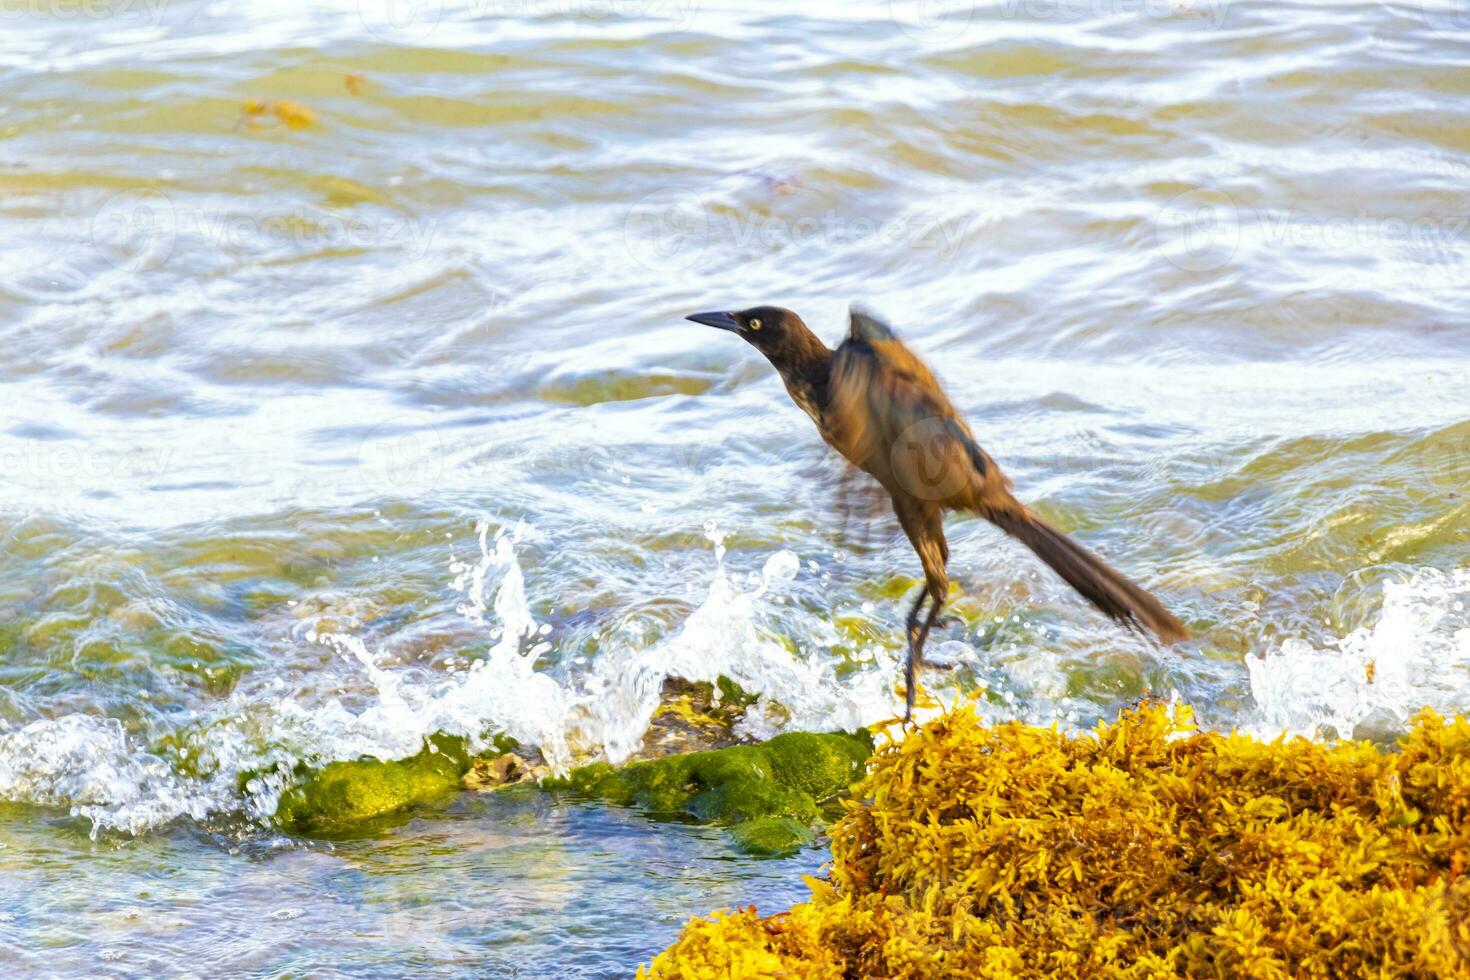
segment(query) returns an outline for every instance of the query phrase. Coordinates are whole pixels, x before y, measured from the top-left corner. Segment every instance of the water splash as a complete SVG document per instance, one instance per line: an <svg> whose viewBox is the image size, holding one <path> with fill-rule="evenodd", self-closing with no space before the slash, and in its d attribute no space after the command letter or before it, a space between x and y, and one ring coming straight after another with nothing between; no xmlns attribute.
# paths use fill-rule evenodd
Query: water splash
<svg viewBox="0 0 1470 980"><path fill-rule="evenodd" d="M182 816L204 819L216 809L210 792L205 787L189 785L164 759L146 752L130 739L117 719L73 713L56 719L42 719L0 736L0 798L44 806L69 807L73 815L91 819L95 831L103 827L139 833Z"/></svg>
<svg viewBox="0 0 1470 980"><path fill-rule="evenodd" d="M0 735L0 799L67 808L92 822L94 836L105 829L138 834L186 816L198 820L238 812L263 822L273 814L280 795L294 780L296 767L359 757L400 758L419 752L425 737L439 731L464 735L481 748L500 730L541 748L550 762L564 766L570 758L565 739L569 709L564 692L552 679L534 672L534 657L521 655L522 640L537 631L525 598L524 579L513 550L524 528L487 540L488 525L479 525L480 561L463 569L467 616L485 625L483 602L487 576L498 570L502 579L493 603L498 641L469 672L446 676L416 668L386 669L361 638L340 632L307 632L306 640L335 649L371 686L365 705L348 705L341 696L320 699L286 691L280 678L252 693L236 693L222 706L154 744L113 718L82 713L41 720Z"/></svg>
<svg viewBox="0 0 1470 980"><path fill-rule="evenodd" d="M851 730L892 715L896 705L893 689L899 666L892 656L878 649L869 668L839 681L834 658L797 655L762 627L762 602L770 592L799 574L800 560L793 552L783 550L768 558L753 589L744 592L731 582L724 565L724 534L710 521L704 531L714 546L716 569L706 597L672 636L651 646L627 645L601 655L586 683L585 715L578 727L584 738L600 746L605 757L616 764L637 751L658 704L665 678L710 683L725 675L775 709L747 712L740 733L765 738L782 729Z"/></svg>
<svg viewBox="0 0 1470 980"><path fill-rule="evenodd" d="M106 830L140 833L185 816L198 820L239 812L264 823L300 767L369 756L393 760L415 754L436 731L465 736L479 750L500 732L538 750L557 772L589 757L621 762L640 748L667 678L712 682L723 674L764 699L746 718L744 733L761 738L785 728L850 729L893 715L898 663L880 650L858 674L839 680L836 657L789 650L765 624L765 603L801 570L796 554L783 550L769 557L752 588L743 591L726 575L724 534L712 523L705 527L716 559L708 594L673 634L649 644L638 630L615 630L589 669L558 676L537 668L539 655L551 651L528 603L517 547L531 531L525 524L493 534L484 520L477 525L477 558L452 563L453 587L465 596L456 610L493 642L484 656L462 671L439 672L414 664L389 668L361 637L341 632L307 631L305 640L334 649L369 688L357 696L315 697L287 690L279 678L254 692L237 692L220 709L155 743L102 716L77 714L37 722L0 736L0 798L66 808L92 822L94 834Z"/></svg>
<svg viewBox="0 0 1470 980"><path fill-rule="evenodd" d="M517 549L533 531L524 524L494 532L481 521L473 560L452 562L453 586L464 597L456 610L487 638L488 650L465 670L438 671L415 663L391 666L360 637L341 632L307 632L306 639L336 651L355 676L331 697L291 690L280 677L250 691L240 690L214 711L160 737L128 731L119 720L84 713L40 720L0 735L0 798L67 808L101 830L142 833L182 817L202 820L239 813L265 824L300 767L368 756L390 759L413 755L435 731L461 735L482 749L500 732L538 749L554 771L597 757L619 763L640 750L668 678L711 683L723 674L762 699L746 713L739 734L763 738L786 729L852 729L895 716L901 654L878 643L864 649L854 665L831 651L842 643L830 621L819 618L799 646L770 620L782 591L803 569L796 553L778 550L742 587L726 568L725 534L712 522L704 528L715 559L706 594L674 631L650 641L640 620L627 620L600 638L594 661L538 670L543 654L555 653L531 609ZM1321 649L1296 640L1246 662L1257 705L1254 731L1349 735L1376 720L1400 727L1423 704L1453 711L1470 682L1470 571L1424 571L1386 583L1375 620ZM927 678L932 693L953 694L944 676ZM996 711L1013 718L1020 710L1010 701Z"/></svg>
<svg viewBox="0 0 1470 980"><path fill-rule="evenodd" d="M368 708L343 723L339 731L356 733L356 737L337 737L330 742L339 758L367 754L398 759L417 752L427 736L441 732L467 737L473 750L488 748L492 735L504 733L525 744L538 747L553 770L565 770L574 757L567 736L578 703L573 691L535 668L541 645L523 648L540 630L527 602L524 575L514 549L529 530L523 523L490 539L488 521L477 524L478 559L474 563L454 562L454 586L466 594L458 611L476 625L485 627L495 641L484 658L472 662L468 670L447 675L419 671L383 669L361 638L340 634L311 635L313 639L348 654L362 666L378 697ZM485 597L489 582L498 571L499 584L487 611Z"/></svg>
<svg viewBox="0 0 1470 980"><path fill-rule="evenodd" d="M1294 638L1267 655L1248 654L1245 659L1258 716L1248 729L1268 738L1285 731L1316 737L1328 733L1353 738L1362 725L1399 728L1422 706L1450 713L1464 708L1464 694L1470 683L1470 569L1445 572L1423 568L1401 580L1384 582L1381 607L1375 620L1320 648Z"/></svg>

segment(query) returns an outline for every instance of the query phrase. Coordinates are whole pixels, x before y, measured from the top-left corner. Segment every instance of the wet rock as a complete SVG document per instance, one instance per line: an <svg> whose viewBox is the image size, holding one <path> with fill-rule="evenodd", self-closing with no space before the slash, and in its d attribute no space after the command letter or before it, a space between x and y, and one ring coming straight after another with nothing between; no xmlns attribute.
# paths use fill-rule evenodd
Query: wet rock
<svg viewBox="0 0 1470 980"><path fill-rule="evenodd" d="M543 781L545 788L568 790L621 805L636 806L653 815L693 818L702 822L730 825L734 843L752 853L786 853L810 837L810 829L822 821L821 802L842 793L862 775L873 745L868 734L821 733L786 733L759 745L744 745L632 763L620 770L602 762L574 770L565 778ZM805 836L794 831L792 825L807 829ZM744 827L759 821L762 826Z"/></svg>
<svg viewBox="0 0 1470 980"><path fill-rule="evenodd" d="M492 757L475 759L462 779L462 785L467 790L478 792L485 792L507 784L519 781L526 768L524 762L512 752Z"/></svg>
<svg viewBox="0 0 1470 980"><path fill-rule="evenodd" d="M334 762L317 769L298 767L295 784L282 794L274 820L282 830L307 836L345 836L377 826L381 820L423 805L444 802L463 790L484 792L542 777L541 786L639 808L652 815L688 819L730 827L731 839L745 852L757 855L787 854L811 842L827 815L822 807L862 776L873 743L867 733L786 733L761 744L732 746L636 762L620 769L602 762L579 768L561 778L548 778L546 770L509 738L498 735L491 753L475 758L462 737L434 734L420 753L400 761L371 758ZM747 695L731 686L720 699L729 704Z"/></svg>
<svg viewBox="0 0 1470 980"><path fill-rule="evenodd" d="M782 857L787 856L814 842L815 834L810 826L788 817L765 817L746 821L729 827L728 833L731 839L741 851L754 856Z"/></svg>
<svg viewBox="0 0 1470 980"><path fill-rule="evenodd" d="M407 759L385 760L369 757L351 761L338 761L316 769L302 765L296 771L297 783L283 794L275 812L275 824L286 831L308 836L335 836L348 834L381 819L422 805L447 801L462 790L485 791L533 778L541 769L519 754L519 742L503 733L493 737L491 751L482 757L471 756L466 739L441 733L431 736L421 752ZM241 777L242 786L258 774L248 773Z"/></svg>
<svg viewBox="0 0 1470 980"><path fill-rule="evenodd" d="M302 782L282 794L274 820L284 830L310 836L343 834L370 820L399 812L418 805L446 800L461 791L463 778L472 766L463 738L435 734L419 754L406 759L388 761L372 758L330 763L321 769L301 771Z"/></svg>
<svg viewBox="0 0 1470 980"><path fill-rule="evenodd" d="M644 739L644 750L638 757L647 759L733 745L737 741L734 730L749 707L759 701L759 695L748 692L733 680L721 675L714 684L669 678L663 683L662 702L650 722L650 728Z"/></svg>

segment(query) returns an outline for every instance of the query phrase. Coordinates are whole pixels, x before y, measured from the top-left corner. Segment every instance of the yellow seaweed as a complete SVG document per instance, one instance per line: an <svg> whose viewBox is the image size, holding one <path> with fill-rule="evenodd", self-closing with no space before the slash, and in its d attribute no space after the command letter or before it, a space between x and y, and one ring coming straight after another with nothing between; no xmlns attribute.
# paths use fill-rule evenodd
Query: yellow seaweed
<svg viewBox="0 0 1470 980"><path fill-rule="evenodd" d="M1357 742L1331 744L1196 731L1189 709L1147 702L1089 733L1075 736L1012 722L988 729L965 707L880 750L833 833L830 881L808 879L813 897L787 912L762 919L752 909L697 918L638 976L652 980L723 978L956 977L1470 977L1470 751L1470 722L1422 712L1396 752Z"/></svg>

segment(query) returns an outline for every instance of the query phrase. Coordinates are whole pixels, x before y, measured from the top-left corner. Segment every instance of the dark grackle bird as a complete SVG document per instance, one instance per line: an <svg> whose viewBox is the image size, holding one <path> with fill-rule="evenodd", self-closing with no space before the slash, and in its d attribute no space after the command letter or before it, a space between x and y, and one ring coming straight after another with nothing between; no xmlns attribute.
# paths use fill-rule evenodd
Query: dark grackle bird
<svg viewBox="0 0 1470 980"><path fill-rule="evenodd" d="M926 366L881 321L852 310L849 335L834 352L815 336L794 312L764 305L739 312L696 313L686 319L736 333L765 355L777 370L794 402L813 419L823 439L854 465L872 475L891 496L897 518L922 563L925 581L907 617L908 640L906 721L910 721L925 641L948 595L947 546L941 518L946 510L977 513L1022 542L1105 615L1135 630L1149 629L1166 643L1188 637L1185 627L1151 595L1028 509L1013 496L1011 482L980 447ZM919 618L927 597L932 603L926 618Z"/></svg>

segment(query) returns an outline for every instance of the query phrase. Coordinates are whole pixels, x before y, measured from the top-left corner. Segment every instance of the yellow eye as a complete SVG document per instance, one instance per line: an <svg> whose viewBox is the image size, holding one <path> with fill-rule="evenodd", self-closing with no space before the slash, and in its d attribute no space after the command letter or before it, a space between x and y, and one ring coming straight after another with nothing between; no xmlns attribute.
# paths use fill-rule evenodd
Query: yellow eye
<svg viewBox="0 0 1470 980"><path fill-rule="evenodd" d="M748 321L748 324L751 330L760 330L762 325L760 318L754 318Z"/></svg>

